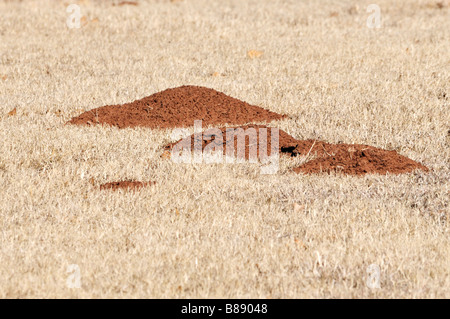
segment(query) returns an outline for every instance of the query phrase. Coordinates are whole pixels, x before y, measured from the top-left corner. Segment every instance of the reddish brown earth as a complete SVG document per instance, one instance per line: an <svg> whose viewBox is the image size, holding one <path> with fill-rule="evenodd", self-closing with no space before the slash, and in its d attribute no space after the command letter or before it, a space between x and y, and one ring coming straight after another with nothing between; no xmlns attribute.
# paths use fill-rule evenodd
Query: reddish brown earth
<svg viewBox="0 0 450 319"><path fill-rule="evenodd" d="M119 2L117 5L118 6L123 6L128 5L137 6L138 4L137 2L133 1L121 1L123 2ZM116 4L113 3L113 6L116 6Z"/></svg>
<svg viewBox="0 0 450 319"><path fill-rule="evenodd" d="M419 163L399 154L395 151L390 151L366 145L350 144L326 144L322 154L318 157L298 167L294 168L294 172L307 174L320 173L324 172L328 173L335 172L351 175L378 174L399 174L411 172L417 169L427 172L428 168Z"/></svg>
<svg viewBox="0 0 450 319"><path fill-rule="evenodd" d="M225 127L216 130L216 134L223 135L223 140L209 130L201 136L194 134L189 138L167 145L165 155L170 154L171 150L181 150L181 146L187 146L191 143L191 151L198 145L194 141L200 139L198 147L204 150L214 151L223 147L223 153L227 154L226 144L234 138L234 148L237 153L239 140L245 140L245 154L235 154L239 158L249 159L251 151L255 148L258 158L260 153L261 130L267 129L267 147L261 151L270 156L272 138L270 128L262 125L246 125L247 123L264 122L282 119L286 116L244 102L209 88L194 86L183 86L162 91L139 100L121 105L108 105L85 112L69 121L68 124L85 125L93 125L98 124L115 126L120 128L133 127L166 128L186 127L193 126L195 120L202 120L202 125L243 125L240 131L236 131L233 135L227 136ZM289 156L307 156L308 161L293 170L298 173L341 172L345 174L358 175L370 173L384 174L388 173L395 174L410 172L416 169L428 171L426 167L393 151L389 151L365 145L337 144L330 144L322 141L308 140L297 140L282 130L279 130L279 152ZM151 183L125 181L102 185L101 189L134 188L151 185ZM256 141L251 143L247 133L255 129Z"/></svg>
<svg viewBox="0 0 450 319"><path fill-rule="evenodd" d="M330 144L322 141L312 140L298 140L288 134L282 130L279 130L279 144L278 151L282 154L293 157L298 155L303 156L312 157L313 159L298 167L294 168L294 172L308 174L326 172L339 172L351 175L376 174L387 174L385 173L397 174L411 172L417 169L428 171L428 168L410 159L398 154L396 151L390 151L381 149L366 145L354 144ZM245 158L249 159L250 148L249 137L245 132L249 132L248 128L255 129L258 142L260 138L260 129L267 129L267 149L266 154L271 155L271 131L269 127L261 125L250 125L241 127L244 130L236 131L233 135L227 136L226 132L227 128L219 128L222 138L212 134L211 130L204 131L201 136L194 134L186 138L165 146L165 158L172 150L180 152L182 147L190 146L191 150L195 150L195 139L200 140L202 149L216 150L222 148L225 155L227 139L231 145L231 139L234 139L234 149L236 154L238 140L240 135L242 140L245 136ZM259 157L259 145L261 144L256 143L256 153Z"/></svg>
<svg viewBox="0 0 450 319"><path fill-rule="evenodd" d="M286 116L244 102L212 89L196 86L181 86L181 87L164 90L139 100L121 105L108 105L91 110L71 119L68 124L84 125L105 124L121 128L134 127L167 128L186 127L193 126L195 120L203 120L202 125L218 125L229 124L240 125L253 122L267 122L282 119Z"/></svg>
<svg viewBox="0 0 450 319"><path fill-rule="evenodd" d="M133 190L153 185L156 182L149 182L129 181L121 181L117 182L112 182L100 185L100 189L103 190L115 190L122 189Z"/></svg>
<svg viewBox="0 0 450 319"><path fill-rule="evenodd" d="M227 142L230 146L233 139L234 141L234 155L243 158L242 154L237 154L239 140L245 141L245 158L249 159L251 145L255 145L256 154L258 157L260 152L259 145L262 143L257 142L263 139L260 132L266 132L266 139L267 143L263 143L267 148L265 154L269 155L271 154L272 140L271 128L263 125L249 125L245 126L228 128L224 127L220 128L213 135L213 130L207 130L198 135L194 134L189 137L167 145L165 147L166 152L173 150L176 151L180 151L181 147L185 147L191 145L191 150L195 150L195 141L201 139L201 149L204 150L207 146L209 150L223 148L223 154L227 154ZM282 130L279 130L279 137L278 141L279 145L278 150L279 152L289 154L292 156L296 156L296 148L298 144L297 140ZM250 145L250 137L247 133L252 133L256 137L256 141L252 141ZM231 134L227 134L227 129L232 129L235 131ZM216 135L220 132L222 137Z"/></svg>

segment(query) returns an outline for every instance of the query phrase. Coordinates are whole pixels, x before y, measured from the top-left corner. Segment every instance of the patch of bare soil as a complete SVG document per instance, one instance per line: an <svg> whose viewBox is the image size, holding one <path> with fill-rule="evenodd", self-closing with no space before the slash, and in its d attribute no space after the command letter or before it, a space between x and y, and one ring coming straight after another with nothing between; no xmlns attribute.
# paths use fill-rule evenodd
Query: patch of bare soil
<svg viewBox="0 0 450 319"><path fill-rule="evenodd" d="M134 190L145 187L155 184L155 182L149 182L129 181L119 181L117 182L111 182L104 184L100 185L100 189L103 190L116 190L121 189L130 190Z"/></svg>
<svg viewBox="0 0 450 319"><path fill-rule="evenodd" d="M205 152L223 150L224 155L229 155L234 154L239 158L249 159L249 154L254 154L259 157L261 151L268 155L272 155L272 145L278 143L278 152L288 154L292 156L296 155L297 140L282 130L278 130L278 139L272 132L272 128L262 125L248 125L239 127L224 127L216 129L210 129L203 132L195 134L165 146L165 152L180 151L184 148L189 148L192 150L200 150ZM232 146L231 149L227 149L227 145ZM237 151L241 148L242 152ZM242 147L240 145L242 142Z"/></svg>
<svg viewBox="0 0 450 319"><path fill-rule="evenodd" d="M350 175L377 174L398 174L410 172L419 169L428 172L428 168L421 164L399 154L395 151L389 151L367 145L355 144L332 144L315 140L298 140L288 134L284 130L279 130L278 139L274 139L272 135L272 128L262 125L247 125L247 126L227 128L211 129L190 136L165 146L165 158L172 152L180 152L184 149L207 151L213 152L222 150L224 155L229 155L249 159L249 154L253 154L259 158L262 151L264 155L271 155L272 143L278 143L278 152L291 157L300 156L312 157L313 159L294 169L294 172L308 174L338 172ZM228 144L232 149L230 153L227 149ZM238 147L241 142L243 146ZM239 153L239 149L244 150Z"/></svg>
<svg viewBox="0 0 450 319"><path fill-rule="evenodd" d="M225 124L238 125L254 122L268 122L285 118L286 116L255 106L234 98L212 89L196 86L181 86L181 87L164 90L139 100L121 105L108 105L91 110L71 119L67 124L84 125L92 125L99 124L115 126L120 128L135 127L164 128L172 128L193 126L195 120L202 120L202 125L221 125Z"/></svg>
<svg viewBox="0 0 450 319"><path fill-rule="evenodd" d="M397 174L409 172L419 169L429 171L426 167L393 151L389 151L366 145L334 144L313 140L297 140L280 129L278 138L271 133L273 129L263 125L246 124L284 119L285 116L239 100L212 89L196 86L183 86L159 92L134 102L121 105L108 105L85 112L69 121L68 124L85 125L93 125L98 124L115 126L121 128L131 127L172 128L193 126L195 120L202 120L202 125L242 125L229 128L225 127L207 130L166 146L164 155L174 151L179 151L188 146L192 150L201 150L205 152L223 151L223 154L248 159L263 156L272 154L272 143L279 153L291 156L301 155L314 158L294 169L295 172L308 174L326 172L339 172L352 175L375 174ZM102 185L101 189L132 188L147 186L139 182L127 181Z"/></svg>
<svg viewBox="0 0 450 319"><path fill-rule="evenodd" d="M427 172L429 169L423 165L399 154L395 150L390 151L366 145L352 144L325 144L321 155L313 160L309 161L298 167L294 168L294 172L307 174L339 172L344 174L351 175L378 174L399 174L411 172L415 170L422 170Z"/></svg>

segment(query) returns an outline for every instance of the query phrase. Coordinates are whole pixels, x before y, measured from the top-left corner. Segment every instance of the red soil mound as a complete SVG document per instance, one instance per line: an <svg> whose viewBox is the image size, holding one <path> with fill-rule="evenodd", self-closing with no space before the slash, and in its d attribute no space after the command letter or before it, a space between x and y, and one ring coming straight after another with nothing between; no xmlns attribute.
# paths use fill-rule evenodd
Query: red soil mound
<svg viewBox="0 0 450 319"><path fill-rule="evenodd" d="M69 121L69 124L83 125L104 124L124 128L129 127L172 128L193 126L195 120L202 120L204 125L234 124L239 125L252 122L265 122L282 119L285 115L278 114L233 98L215 90L203 87L193 86L183 86L178 88L168 89L154 94L139 100L121 105L108 105L85 112Z"/></svg>
<svg viewBox="0 0 450 319"><path fill-rule="evenodd" d="M326 172L340 172L351 175L376 174L397 174L411 172L417 169L428 171L428 168L414 161L399 154L395 151L389 151L366 145L354 144L330 144L322 141L310 140L298 140L279 129L278 149L279 153L293 157L298 155L312 157L313 159L298 167L294 168L294 172L308 174ZM228 141L229 145L234 145L235 156L242 158L237 152L239 139L245 142L245 158L249 159L251 144L257 149L255 154L259 157L261 138L260 129L267 129L265 154L271 154L272 137L271 128L261 125L248 125L237 131L235 126L231 134L227 134L227 128L221 128L215 131L209 130L197 135L196 134L165 146L165 154L174 151L180 151L184 147L189 147L194 151L196 146L195 140L199 140L198 145L203 150L223 148L223 154L227 154L226 146ZM251 141L247 133L252 131L248 129L254 129L253 133L256 139ZM235 143L230 144L233 138Z"/></svg>
<svg viewBox="0 0 450 319"><path fill-rule="evenodd" d="M190 145L191 150L195 150L196 145L194 141L201 139L200 143L202 152L209 148L223 148L223 154L227 154L227 145L234 145L234 154L239 157L249 159L250 149L254 144L255 150L255 155L259 156L260 150L260 145L266 145L265 154L270 155L271 153L272 142L275 142L275 134L272 138L272 128L262 125L247 125L249 126L234 127L228 128L224 127L217 129L213 129L207 130L198 135L194 134L186 138L165 146L165 152L181 150L181 147L185 147ZM278 151L292 156L296 155L297 140L282 130L279 130L278 143ZM239 141L243 141L245 148L245 157L237 151ZM254 140L249 136L252 135Z"/></svg>
<svg viewBox="0 0 450 319"><path fill-rule="evenodd" d="M149 182L129 181L121 181L117 182L112 182L101 185L100 184L100 189L103 190L111 190L126 189L131 190L140 188L153 185L156 182Z"/></svg>
<svg viewBox="0 0 450 319"><path fill-rule="evenodd" d="M351 175L376 174L398 174L411 172L417 169L428 171L428 168L421 164L399 154L395 151L389 151L366 145L338 144L326 144L323 148L323 152L319 157L308 162L294 169L295 172L308 174L326 172L339 172Z"/></svg>

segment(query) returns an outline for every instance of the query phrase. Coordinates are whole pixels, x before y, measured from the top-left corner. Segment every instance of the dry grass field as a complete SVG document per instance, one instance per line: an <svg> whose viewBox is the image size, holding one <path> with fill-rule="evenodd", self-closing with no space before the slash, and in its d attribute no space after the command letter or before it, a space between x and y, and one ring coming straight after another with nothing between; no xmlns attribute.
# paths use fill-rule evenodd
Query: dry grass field
<svg viewBox="0 0 450 319"><path fill-rule="evenodd" d="M359 298L450 298L450 1L419 0L415 1L241 0L151 0L137 0L138 5L115 5L118 1L75 1L82 11L81 28L67 27L69 1L23 1L0 1L0 297L5 298ZM282 159L278 174L260 175L259 164L178 164L160 156L164 145L173 141L170 129L158 130L64 125L71 117L98 106L129 102L162 90L188 84L212 88L255 105L288 115L288 119L271 123L297 138L370 145L396 151L429 167L431 172L381 176L305 175L292 173L291 169L304 159ZM134 192L99 190L99 184L123 179L156 181L155 185ZM381 28L369 28L367 6L375 2L381 9Z"/></svg>

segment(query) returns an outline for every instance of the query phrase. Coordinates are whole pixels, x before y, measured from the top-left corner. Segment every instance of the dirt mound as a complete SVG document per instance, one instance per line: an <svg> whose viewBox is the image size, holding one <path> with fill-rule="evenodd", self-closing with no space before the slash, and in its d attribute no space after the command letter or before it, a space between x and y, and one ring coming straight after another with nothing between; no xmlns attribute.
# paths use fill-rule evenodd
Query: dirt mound
<svg viewBox="0 0 450 319"><path fill-rule="evenodd" d="M421 164L399 154L395 151L390 151L381 149L366 145L350 144L324 144L323 151L318 158L309 161L298 167L294 168L294 172L301 173L310 174L326 172L326 173L337 172L350 175L379 174L398 174L411 172L417 169L428 171L428 168Z"/></svg>
<svg viewBox="0 0 450 319"><path fill-rule="evenodd" d="M184 147L190 147L191 150L195 150L197 146L203 151L222 148L224 156L227 154L227 145L233 145L235 156L242 158L249 159L249 155L252 147L254 147L254 154L259 156L260 152L260 146L263 145L267 147L264 150L267 155L271 155L272 142L276 143L275 135L272 136L272 128L262 125L247 125L247 126L213 129L207 130L199 134L194 134L189 137L180 140L165 146L165 152L175 151L179 151ZM295 156L298 151L297 149L298 141L294 138L282 130L279 130L278 141L278 151L291 156ZM245 153L238 153L238 143L244 143ZM198 140L198 144L194 143Z"/></svg>
<svg viewBox="0 0 450 319"><path fill-rule="evenodd" d="M247 126L224 127L194 134L187 138L166 146L164 155L168 155L172 151L180 151L187 147L193 150L200 149L204 152L223 150L223 154L253 160L253 154L260 159L260 150L263 156L271 155L272 143L278 142L278 152L290 156L306 156L313 159L294 169L297 173L341 172L345 174L358 175L371 173L384 174L388 173L395 174L410 172L416 169L428 171L426 167L393 151L388 151L365 145L334 144L313 140L297 140L280 129L277 141L272 133L272 128L262 125L250 125L246 123L263 122L282 119L286 116L241 101L209 88L194 86L183 86L162 91L131 103L120 105L109 105L88 111L70 120L67 124L86 125L105 124L122 128L131 127L172 128L193 126L195 120L202 120L203 126L230 124ZM153 184L129 181L102 184L101 189L135 188ZM227 150L227 145L234 145L234 150ZM239 147L243 142L245 147Z"/></svg>
<svg viewBox="0 0 450 319"><path fill-rule="evenodd" d="M71 119L68 124L84 125L105 124L121 128L132 127L166 128L187 127L194 125L194 120L202 120L204 125L210 125L231 124L240 125L253 122L267 122L284 118L285 116L239 100L212 89L196 86L184 86L176 88L168 89L154 94L139 100L121 105L108 105L85 112L78 116Z"/></svg>
<svg viewBox="0 0 450 319"><path fill-rule="evenodd" d="M156 182L149 182L129 181L121 181L117 182L112 182L100 185L100 189L103 190L114 190L123 189L132 190L153 185Z"/></svg>
<svg viewBox="0 0 450 319"><path fill-rule="evenodd" d="M294 172L309 174L327 172L340 172L351 175L376 174L397 174L411 172L417 169L428 171L428 168L393 151L384 150L367 145L355 144L332 144L315 140L298 140L279 129L278 146L279 153L293 157L298 156L306 156L313 159L298 167L294 168ZM164 157L170 157L170 152L180 152L185 148L190 148L193 152L197 147L203 151L209 150L211 151L223 149L223 154L227 154L227 145L234 145L234 157L249 159L250 149L254 147L254 153L259 159L261 145L264 145L263 154L271 155L271 145L277 140L272 138L272 128L262 125L247 125L247 126L206 130L200 134L198 133L165 146L164 151ZM239 140L245 145L245 153L237 151ZM253 135L253 141L249 135Z"/></svg>

